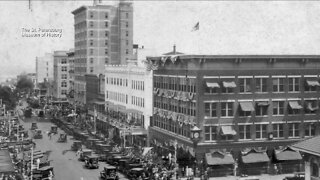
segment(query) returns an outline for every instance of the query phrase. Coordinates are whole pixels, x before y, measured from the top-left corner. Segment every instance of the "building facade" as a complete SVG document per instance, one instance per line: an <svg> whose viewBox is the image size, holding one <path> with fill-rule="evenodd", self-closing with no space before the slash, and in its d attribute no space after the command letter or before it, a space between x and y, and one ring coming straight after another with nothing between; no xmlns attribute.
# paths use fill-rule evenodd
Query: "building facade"
<svg viewBox="0 0 320 180"><path fill-rule="evenodd" d="M54 51L54 55L53 53L54 59L54 79L53 92L53 96L54 100L62 101L66 101L67 100L67 96L69 89L69 65L68 60L67 51Z"/></svg>
<svg viewBox="0 0 320 180"><path fill-rule="evenodd" d="M154 113L150 129L151 143L170 145L172 141L177 140L179 146L184 148L199 160L204 159L204 154L211 151L220 150L226 152L240 152L248 148L257 148L261 150L269 148L277 148L291 144L305 138L320 134L319 117L319 76L320 56L222 56L200 55L175 55L171 56L151 57L147 59L150 67L157 69L154 73ZM196 127L200 129L200 142L194 143L191 139L191 129Z"/></svg>
<svg viewBox="0 0 320 180"><path fill-rule="evenodd" d="M70 103L74 104L74 49L70 49L69 52L67 52L69 67L69 84L68 95L68 99Z"/></svg>
<svg viewBox="0 0 320 180"><path fill-rule="evenodd" d="M36 57L36 84L41 83L46 81L47 82L53 79L53 54L49 53L47 53L42 57Z"/></svg>
<svg viewBox="0 0 320 180"><path fill-rule="evenodd" d="M147 132L150 125L150 118L152 115L152 72L146 71L146 67L140 67L133 64L125 65L114 65L106 66L105 81L105 98L106 110L109 116L107 118L110 125L116 129L117 134L123 141L124 135L127 140L126 144L131 144L133 143L137 145L146 146L148 141L148 136Z"/></svg>
<svg viewBox="0 0 320 180"><path fill-rule="evenodd" d="M75 70L75 100L81 104L85 104L86 95L85 94L86 84L84 74L104 74L104 64L126 64L126 61L132 58L133 28L133 8L131 3L121 1L117 6L99 5L99 3L94 6L83 6L73 11L75 24L75 64L74 62Z"/></svg>

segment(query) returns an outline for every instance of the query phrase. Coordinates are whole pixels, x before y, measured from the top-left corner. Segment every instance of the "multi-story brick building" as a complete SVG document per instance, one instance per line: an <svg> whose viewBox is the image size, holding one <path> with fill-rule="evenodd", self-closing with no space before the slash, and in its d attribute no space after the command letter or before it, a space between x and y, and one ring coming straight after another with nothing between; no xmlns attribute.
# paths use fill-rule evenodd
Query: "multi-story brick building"
<svg viewBox="0 0 320 180"><path fill-rule="evenodd" d="M204 159L204 154L215 150L234 151L241 151L247 148L275 148L288 145L304 138L320 134L319 115L319 76L320 56L293 56L262 56L202 55L175 55L171 56L151 57L147 58L149 64L158 69L154 73L154 113L150 129L151 142L156 144L169 145L176 139L179 146L189 151L199 159ZM190 129L196 126L201 130L200 140L195 147L190 137L191 133Z"/></svg>
<svg viewBox="0 0 320 180"><path fill-rule="evenodd" d="M133 28L133 8L131 3L129 2L120 1L118 6L102 5L98 4L94 6L83 6L73 11L75 23L75 64L74 62L75 70L75 100L81 104L86 104L86 97L85 92L86 86L84 74L104 74L104 64L126 64L127 60L132 58Z"/></svg>
<svg viewBox="0 0 320 180"><path fill-rule="evenodd" d="M67 95L69 90L69 65L68 60L67 51L54 51L54 55L53 53L54 59L54 83L53 88L54 88L53 92L53 96L55 100L64 101L68 100L67 99Z"/></svg>

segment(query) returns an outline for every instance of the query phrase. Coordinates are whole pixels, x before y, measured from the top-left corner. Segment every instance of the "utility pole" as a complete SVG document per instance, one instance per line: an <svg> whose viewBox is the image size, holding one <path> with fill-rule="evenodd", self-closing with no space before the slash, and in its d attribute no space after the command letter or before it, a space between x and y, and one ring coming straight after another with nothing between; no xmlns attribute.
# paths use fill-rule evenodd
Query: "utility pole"
<svg viewBox="0 0 320 180"><path fill-rule="evenodd" d="M30 166L31 172L30 179L33 180L33 145L31 148L31 168Z"/></svg>

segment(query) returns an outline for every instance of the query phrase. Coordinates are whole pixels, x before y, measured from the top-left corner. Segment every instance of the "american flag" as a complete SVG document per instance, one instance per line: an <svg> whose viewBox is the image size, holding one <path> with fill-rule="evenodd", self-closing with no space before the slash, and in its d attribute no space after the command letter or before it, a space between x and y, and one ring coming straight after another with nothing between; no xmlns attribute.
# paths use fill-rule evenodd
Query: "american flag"
<svg viewBox="0 0 320 180"><path fill-rule="evenodd" d="M158 65L157 64L149 63L147 65L147 69L146 67L147 71L155 70L158 70Z"/></svg>

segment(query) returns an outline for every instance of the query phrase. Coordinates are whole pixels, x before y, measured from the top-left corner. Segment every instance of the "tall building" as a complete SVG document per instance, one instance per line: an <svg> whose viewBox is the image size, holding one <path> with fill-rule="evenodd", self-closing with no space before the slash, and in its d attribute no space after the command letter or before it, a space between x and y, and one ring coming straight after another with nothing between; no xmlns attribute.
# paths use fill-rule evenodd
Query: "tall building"
<svg viewBox="0 0 320 180"><path fill-rule="evenodd" d="M275 149L286 146L306 138L320 134L319 111L320 74L318 68L320 64L320 56L306 55L261 56L213 55L176 55L172 56L147 57L148 64L155 69L153 78L154 98L154 113L150 129L150 134L153 144L167 148L177 140L178 147L183 147L184 151L188 151L200 161L211 157L210 153L215 151L232 152L239 159L240 151L244 152L249 148L256 148L260 150ZM199 131L200 135L191 134L195 131ZM200 139L196 142L192 141L196 138Z"/></svg>
<svg viewBox="0 0 320 180"><path fill-rule="evenodd" d="M94 6L83 6L73 11L75 24L75 64L74 62L75 70L75 100L82 105L86 103L85 96L86 98L85 91L86 87L85 78L85 74L100 74L104 73L104 64L126 64L126 61L132 58L133 30L133 8L131 3L120 1L118 6L102 5L98 4Z"/></svg>
<svg viewBox="0 0 320 180"><path fill-rule="evenodd" d="M69 83L68 96L69 102L73 103L74 101L74 49L70 49L69 52L67 52L69 67Z"/></svg>
<svg viewBox="0 0 320 180"><path fill-rule="evenodd" d="M69 65L68 60L67 51L54 51L53 58L54 56L54 83L53 88L54 88L53 92L53 96L55 100L62 101L66 101L67 99L67 94L69 90Z"/></svg>
<svg viewBox="0 0 320 180"><path fill-rule="evenodd" d="M53 78L53 54L49 53L46 53L43 57L36 57L36 82L37 84L40 83L54 79Z"/></svg>

